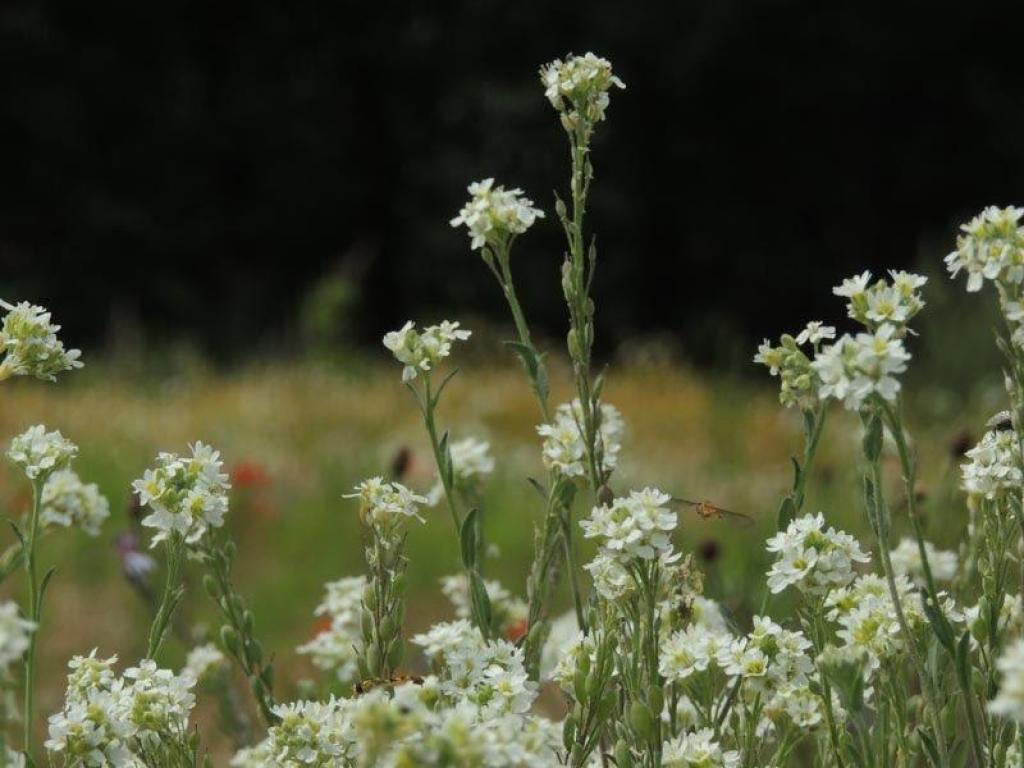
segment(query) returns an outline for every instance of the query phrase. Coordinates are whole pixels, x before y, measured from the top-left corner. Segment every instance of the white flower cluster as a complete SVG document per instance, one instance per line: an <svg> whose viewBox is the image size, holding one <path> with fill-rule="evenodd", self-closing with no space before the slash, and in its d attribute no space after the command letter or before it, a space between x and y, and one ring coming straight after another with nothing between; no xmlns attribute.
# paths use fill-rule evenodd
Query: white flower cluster
<svg viewBox="0 0 1024 768"><path fill-rule="evenodd" d="M589 520L580 520L586 538L599 538L603 552L625 563L637 558L648 560L671 557L673 548L670 535L677 525L678 515L666 505L671 501L671 496L653 488L646 488L640 491L632 491L628 497L615 498L610 505L594 507Z"/></svg>
<svg viewBox="0 0 1024 768"><path fill-rule="evenodd" d="M0 602L0 677L7 678L11 666L21 660L30 643L30 637L36 628L36 623L22 618L18 604L12 601Z"/></svg>
<svg viewBox="0 0 1024 768"><path fill-rule="evenodd" d="M567 129L572 129L582 120L589 124L603 120L610 100L608 91L614 86L625 90L625 84L612 73L612 67L609 61L589 52L582 56L569 56L564 62L558 59L541 68L540 77L545 89L545 95L555 109L562 113L563 123Z"/></svg>
<svg viewBox="0 0 1024 768"><path fill-rule="evenodd" d="M418 765L500 766L510 768L545 768L557 764L555 751L560 742L558 726L545 718L511 713L495 706L474 704L469 698L449 703L444 682L432 676L417 683L401 683L388 690L379 687L352 699L332 699L326 703L304 702L278 706L274 711L281 719L262 744L239 752L230 764L236 768L340 768L344 766L372 766L390 768Z"/></svg>
<svg viewBox="0 0 1024 768"><path fill-rule="evenodd" d="M191 457L163 452L157 455L157 468L146 470L142 478L133 481L133 488L139 499L139 504L150 507L151 513L142 520L142 525L157 529L150 546L170 538L176 532L189 544L197 544L210 529L222 527L228 507L227 492L230 488L227 475L221 472L222 464L219 452L201 442L196 442L191 448Z"/></svg>
<svg viewBox="0 0 1024 768"><path fill-rule="evenodd" d="M963 489L969 494L980 496L990 500L1001 498L1007 493L1019 489L1022 481L1022 473L1018 463L1019 449L1017 434L1012 428L1003 430L992 430L986 433L978 444L964 455L969 461L961 465Z"/></svg>
<svg viewBox="0 0 1024 768"><path fill-rule="evenodd" d="M822 340L835 339L835 328L813 320L794 338L787 334L781 336L779 346L773 348L767 338L763 340L753 361L768 367L771 375L780 377L781 385L780 402L787 407L797 406L804 410L813 409L819 402L818 391L821 384L818 374L812 366L811 360L800 347L810 343L816 353Z"/></svg>
<svg viewBox="0 0 1024 768"><path fill-rule="evenodd" d="M1024 640L1017 640L1006 648L997 662L997 668L1003 677L996 697L989 702L988 709L992 714L1014 720L1019 724L1024 725Z"/></svg>
<svg viewBox="0 0 1024 768"><path fill-rule="evenodd" d="M78 449L72 442L63 437L59 431L47 432L44 425L34 425L13 439L7 453L8 458L23 469L29 480L44 480L54 472L66 466L77 454Z"/></svg>
<svg viewBox="0 0 1024 768"><path fill-rule="evenodd" d="M82 367L79 349L66 350L57 335L61 326L51 323L51 314L44 308L24 301L14 306L0 300L0 308L7 310L0 328L0 350L4 355L0 368L0 380L16 375L30 376L45 380L54 381L57 373Z"/></svg>
<svg viewBox="0 0 1024 768"><path fill-rule="evenodd" d="M730 663L730 654L734 640L730 632L713 629L699 623L692 623L684 629L676 632L664 639L661 645L659 657L659 672L667 681L680 682L688 679L695 674L706 671L712 664L724 667Z"/></svg>
<svg viewBox="0 0 1024 768"><path fill-rule="evenodd" d="M742 677L746 693L784 692L806 686L814 668L813 662L807 653L812 643L800 632L785 629L766 616L754 616L753 629L746 637L734 640L728 649L718 656L718 663L728 675Z"/></svg>
<svg viewBox="0 0 1024 768"><path fill-rule="evenodd" d="M837 635L846 644L867 653L872 669L877 669L882 661L899 654L906 646L888 586L884 578L874 574L864 574L856 579L850 586L833 590L826 598L827 618L839 624ZM907 621L911 628L922 626L926 620L920 596L910 580L905 575L897 575L896 580L897 592Z"/></svg>
<svg viewBox="0 0 1024 768"><path fill-rule="evenodd" d="M411 642L424 648L425 654L432 660L439 677L438 690L451 705L468 701L488 717L526 713L536 697L536 684L529 681L523 665L522 650L503 640L496 640L486 643L478 632L463 619L452 623L436 625L427 634L415 636Z"/></svg>
<svg viewBox="0 0 1024 768"><path fill-rule="evenodd" d="M152 660L145 660L118 677L113 669L117 657L105 660L97 659L94 652L88 657L75 657L69 664L68 686L63 710L49 717L49 737L45 746L53 758L60 758L67 764L99 768L143 765L136 753L158 750L172 742L182 743L189 736L188 720L196 699L192 692L196 682L190 675L176 675L169 670L159 669Z"/></svg>
<svg viewBox="0 0 1024 768"><path fill-rule="evenodd" d="M899 574L906 576L919 586L925 586L924 568L920 555L920 551L916 540L909 537L904 537L890 554L890 558L894 571ZM937 549L932 543L925 541L925 551L934 581L947 582L953 580L956 575L958 564L958 558L955 552Z"/></svg>
<svg viewBox="0 0 1024 768"><path fill-rule="evenodd" d="M495 188L493 177L472 183L467 187L471 198L450 223L452 227L465 225L471 239L471 249L476 250L488 244L503 248L511 237L526 232L538 218L544 218L544 212L533 207L533 201L525 197L521 189L506 190L500 185Z"/></svg>
<svg viewBox="0 0 1024 768"><path fill-rule="evenodd" d="M662 765L666 768L734 768L740 764L740 752L723 749L715 738L714 730L707 728L703 728L696 731L684 734L674 739L665 742L662 751Z"/></svg>
<svg viewBox="0 0 1024 768"><path fill-rule="evenodd" d="M201 682L225 666L227 659L223 652L213 643L206 643L192 648L187 654L185 663L182 669L181 675Z"/></svg>
<svg viewBox="0 0 1024 768"><path fill-rule="evenodd" d="M580 403L578 399L559 405L551 423L539 425L536 432L543 438L542 456L545 467L556 470L566 477L582 477L585 473L586 444L582 432L583 415ZM611 472L617 466L624 426L623 418L616 407L608 403L602 403L600 407L600 421L598 432L602 449L602 463L604 471Z"/></svg>
<svg viewBox="0 0 1024 768"><path fill-rule="evenodd" d="M961 227L962 234L957 238L957 249L946 256L945 261L950 274L955 278L962 270L968 275L967 290L971 292L979 291L985 279L1017 286L1024 281L1024 231L1019 222L1024 213L1024 209L1012 207L1002 208L990 206Z"/></svg>
<svg viewBox="0 0 1024 768"><path fill-rule="evenodd" d="M835 295L847 298L848 316L864 325L870 330L875 330L884 325L890 325L902 332L909 321L921 311L925 305L919 290L927 281L926 277L903 271L890 270L891 283L883 278L871 283L871 273L867 271L848 279L832 290Z"/></svg>
<svg viewBox="0 0 1024 768"><path fill-rule="evenodd" d="M389 532L398 524L410 518L425 522L419 513L419 505L426 504L428 500L424 497L416 494L398 482L386 482L380 477L374 477L363 481L354 488L355 493L343 495L343 498L357 498L360 502L360 517L364 524Z"/></svg>
<svg viewBox="0 0 1024 768"><path fill-rule="evenodd" d="M910 356L897 336L897 326L884 323L871 333L859 333L855 337L845 333L834 344L824 347L816 356L811 365L820 378L819 396L823 399L840 399L849 410L858 410L871 395L876 394L888 401L894 401L901 387L895 375L904 372Z"/></svg>
<svg viewBox="0 0 1024 768"><path fill-rule="evenodd" d="M420 371L429 372L442 360L449 356L453 342L467 340L471 335L471 331L460 329L458 322L442 321L440 324L426 327L420 332L415 329L413 324L410 320L401 329L387 333L383 339L383 344L404 367L402 376L404 383L413 380Z"/></svg>
<svg viewBox="0 0 1024 768"><path fill-rule="evenodd" d="M524 627L528 617L528 606L525 601L509 592L502 584L495 580L485 580L484 585L489 599L493 619L503 635L507 637ZM456 617L460 619L469 619L472 613L470 591L466 574L457 574L445 577L441 581L441 590L454 607Z"/></svg>
<svg viewBox="0 0 1024 768"><path fill-rule="evenodd" d="M772 593L780 593L791 585L808 594L822 595L834 588L848 585L854 578L854 562L865 563L870 559L853 536L829 526L826 531L824 516L820 512L816 515L805 515L790 522L785 531L780 531L767 541L766 548L777 556L768 573L768 585Z"/></svg>
<svg viewBox="0 0 1024 768"><path fill-rule="evenodd" d="M98 536L103 523L110 515L108 499L100 493L97 485L93 483L85 484L73 470L64 469L53 472L44 483L41 498L41 522L45 525L68 527L77 526L90 536Z"/></svg>
<svg viewBox="0 0 1024 768"><path fill-rule="evenodd" d="M474 483L492 473L495 467L495 461L490 452L490 446L488 442L471 437L450 443L449 450L452 465L453 475L456 485L469 488ZM434 506L443 501L444 489L442 482L438 479L427 496L429 505Z"/></svg>
<svg viewBox="0 0 1024 768"><path fill-rule="evenodd" d="M309 642L296 648L298 653L310 656L314 665L321 670L333 671L337 679L344 684L354 683L358 674L358 647L361 642L360 623L360 613L363 592L366 586L365 576L343 578L325 585L326 595L316 609L314 614L329 621L329 625L321 631Z"/></svg>

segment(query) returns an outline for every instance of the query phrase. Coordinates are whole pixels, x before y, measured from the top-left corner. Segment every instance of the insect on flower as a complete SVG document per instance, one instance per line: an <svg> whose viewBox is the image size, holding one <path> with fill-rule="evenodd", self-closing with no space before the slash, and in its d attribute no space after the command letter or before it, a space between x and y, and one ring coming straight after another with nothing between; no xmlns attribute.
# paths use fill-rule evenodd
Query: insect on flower
<svg viewBox="0 0 1024 768"><path fill-rule="evenodd" d="M753 518L745 514L728 510L718 506L709 500L695 501L678 497L672 497L671 504L675 506L682 505L690 507L704 521L715 519L729 521L746 526L754 524Z"/></svg>
<svg viewBox="0 0 1024 768"><path fill-rule="evenodd" d="M410 683L421 686L424 682L424 678L416 675L394 674L387 679L375 678L364 679L354 684L353 689L354 695L358 697L382 686L391 687L406 683Z"/></svg>

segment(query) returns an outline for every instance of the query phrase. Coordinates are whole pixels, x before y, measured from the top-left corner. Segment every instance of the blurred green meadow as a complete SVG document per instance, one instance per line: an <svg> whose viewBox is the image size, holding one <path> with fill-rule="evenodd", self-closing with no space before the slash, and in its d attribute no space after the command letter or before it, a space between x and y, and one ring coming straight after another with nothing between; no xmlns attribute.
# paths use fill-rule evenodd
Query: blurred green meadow
<svg viewBox="0 0 1024 768"><path fill-rule="evenodd" d="M308 363L253 365L226 374L187 364L176 373L142 374L117 363L93 362L55 385L21 381L6 385L0 407L0 433L5 440L38 421L59 429L81 447L75 467L84 479L98 483L111 502L111 517L96 540L76 530L60 530L44 539L40 563L58 567L47 598L39 659L41 712L54 712L61 703L66 661L95 647L130 663L142 655L153 607L124 577L116 541L135 526L129 483L151 465L157 451L181 451L198 439L220 448L234 486L228 527L239 548L234 581L255 610L259 635L276 657L279 698L298 696L300 681L320 674L293 649L316 633L315 611L324 582L363 571L362 544L355 502L341 498L362 477L400 473L404 483L424 493L433 485L434 476L418 412L396 366L379 359L344 366ZM677 364L632 361L611 365L604 397L622 410L627 429L615 490L654 485L683 498L707 500L750 519L706 520L683 507L678 546L694 555L706 575L706 589L743 623L762 600L766 563L763 540L774 531L776 506L792 480L789 457L801 448L799 415L779 407L773 380L699 374ZM440 421L455 439L471 436L489 440L498 465L484 492L486 537L498 550L485 573L521 595L542 505L526 478L542 478L535 403L521 370L508 360L469 357L443 399ZM963 503L956 490L958 454L980 436L983 422L1002 402L995 368L958 390L944 385L930 366L907 381L907 413L921 458L920 489L930 537L940 546L955 549L963 526ZM869 541L859 502L859 428L853 416L835 408L830 414L805 507ZM409 533L409 632L415 632L452 613L437 588L440 577L458 570L458 553L449 516L437 507ZM194 568L180 615L180 635L166 645L164 661L180 663L191 639L220 626ZM0 469L0 504L8 517L19 518L29 505L29 486L10 465ZM888 493L898 526L904 525L898 469L890 456ZM557 360L551 361L555 398L568 399L568 370ZM19 572L4 585L5 592L20 599L24 586ZM590 500L580 494L576 515L588 514ZM964 372L949 368L949 380L960 381ZM144 552L149 533L136 528ZM149 577L156 591L161 584L159 571Z"/></svg>

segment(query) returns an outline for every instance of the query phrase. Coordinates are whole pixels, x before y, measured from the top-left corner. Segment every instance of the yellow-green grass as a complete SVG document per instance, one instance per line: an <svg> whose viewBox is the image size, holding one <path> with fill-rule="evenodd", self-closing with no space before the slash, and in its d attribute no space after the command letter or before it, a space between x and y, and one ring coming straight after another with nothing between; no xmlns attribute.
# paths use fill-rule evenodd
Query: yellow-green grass
<svg viewBox="0 0 1024 768"><path fill-rule="evenodd" d="M240 548L235 582L255 610L259 635L276 655L281 697L295 696L295 682L316 672L293 648L310 637L323 582L362 571L361 537L354 502L340 497L364 476L388 473L397 451L408 446L414 459L406 482L421 491L433 485L432 470L418 413L394 366L368 366L344 372L316 366L281 364L222 375L203 372L161 381L129 379L99 364L52 385L26 381L5 386L0 408L0 435L5 440L35 422L59 429L81 447L76 469L110 498L113 514L99 539L75 531L57 531L43 542L40 562L58 567L45 607L38 667L41 673L40 714L59 708L67 658L96 647L131 664L143 653L151 610L122 578L113 540L129 526L130 482L150 466L157 451L182 451L196 439L220 448L229 467L255 463L266 470L270 485L234 491L229 527ZM718 558L703 564L709 595L722 600L742 622L761 601L766 563L762 540L774 530L776 506L791 480L789 456L800 451L799 415L781 408L771 381L757 386L669 367L611 368L605 397L622 409L628 428L614 489L655 485L681 497L704 499L753 518L751 526L704 520L684 510L677 545L688 553L717 544ZM455 438L471 435L491 440L499 465L485 492L486 534L501 554L485 565L489 574L521 593L541 504L526 478L543 476L535 430L538 411L520 370L514 366L470 361L446 392L439 419ZM956 465L951 447L966 428L977 438L990 398L975 396L967 405L931 391L912 391L910 421L919 446L929 528L939 546L955 547L963 526L963 505L955 489ZM831 411L806 506L870 542L860 508L858 421L838 408ZM451 614L437 590L437 579L458 569L456 541L447 512L437 508L424 526L413 525L409 537L409 631ZM28 485L13 467L0 469L0 504L8 517L19 518L28 506ZM181 614L187 626L215 623L214 613L193 565ZM905 529L898 469L890 456L888 491L899 531ZM175 639L166 648L162 662L179 664L186 646ZM555 365L555 399L568 397L566 371ZM2 587L7 595L21 600L24 586L18 573ZM579 495L576 515L587 514L589 497Z"/></svg>

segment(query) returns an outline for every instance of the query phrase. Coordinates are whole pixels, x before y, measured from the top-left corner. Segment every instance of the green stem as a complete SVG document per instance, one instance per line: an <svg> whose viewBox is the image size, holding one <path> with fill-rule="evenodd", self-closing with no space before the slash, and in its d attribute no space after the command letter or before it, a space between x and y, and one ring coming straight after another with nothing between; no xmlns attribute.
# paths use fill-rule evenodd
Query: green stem
<svg viewBox="0 0 1024 768"><path fill-rule="evenodd" d="M29 644L25 655L24 668L25 673L24 686L24 752L31 757L32 749L35 656L39 626L41 604L36 559L36 549L41 513L41 500L43 479L38 478L32 482L33 492L33 503L28 535L25 547L25 562L28 584L28 594L27 617L35 626L29 637Z"/></svg>
<svg viewBox="0 0 1024 768"><path fill-rule="evenodd" d="M894 570L891 562L888 541L883 538L883 533L886 529L882 523L882 511L884 503L881 487L882 478L880 461L877 457L870 462L876 518L873 523L879 548L882 565L899 626L906 641L915 670L921 685L921 690L929 716L942 768L949 765L948 753L932 683L925 666L918 643L906 619L896 582Z"/></svg>
<svg viewBox="0 0 1024 768"><path fill-rule="evenodd" d="M166 540L166 574L165 585L160 605L150 630L146 659L155 660L165 637L174 612L181 595L181 580L182 550L183 544L177 534L172 534L172 538Z"/></svg>

